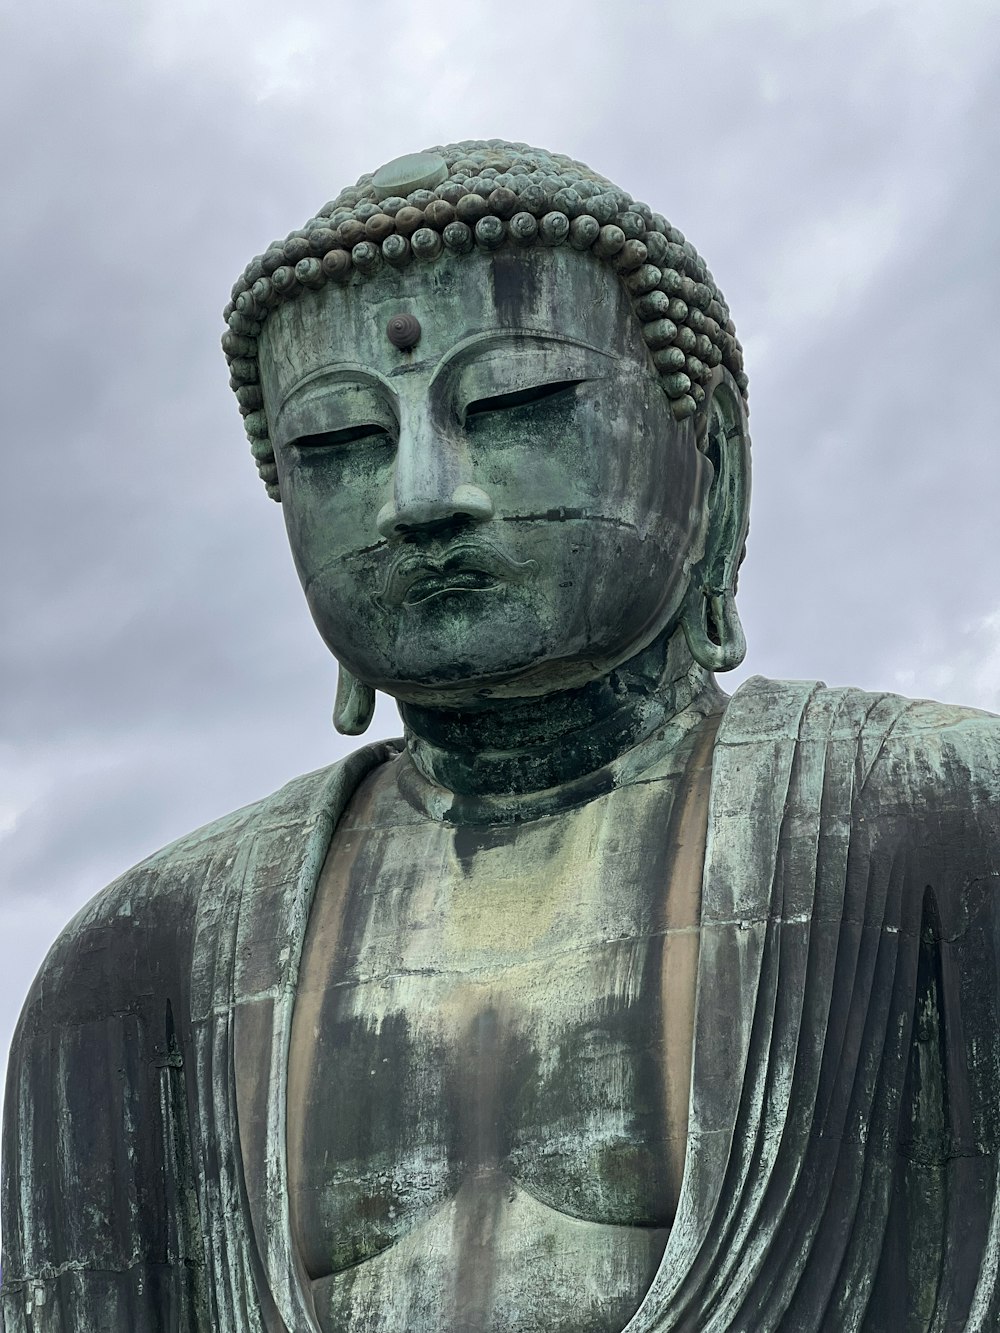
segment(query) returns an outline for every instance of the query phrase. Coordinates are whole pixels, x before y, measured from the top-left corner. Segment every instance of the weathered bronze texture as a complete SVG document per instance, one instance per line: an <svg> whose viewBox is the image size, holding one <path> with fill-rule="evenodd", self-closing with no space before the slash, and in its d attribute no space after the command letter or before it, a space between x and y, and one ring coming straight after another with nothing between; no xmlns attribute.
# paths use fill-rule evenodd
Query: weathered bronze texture
<svg viewBox="0 0 1000 1333"><path fill-rule="evenodd" d="M96 897L58 939L28 999L13 1049L6 1098L3 1309L7 1333L529 1333L907 1333L1000 1328L1000 719L981 712L806 682L748 681L729 699L715 681L746 652L734 595L747 535L750 465L745 373L727 308L697 252L662 218L571 159L494 141L431 150L387 164L248 266L227 309L231 378L268 493L280 499L293 558L318 630L340 666L333 720L344 734L364 733L379 689L398 700L404 739L368 746L155 854Z"/></svg>
<svg viewBox="0 0 1000 1333"><path fill-rule="evenodd" d="M241 395L258 381L257 348L269 311L330 279L345 282L352 274L374 276L383 264L404 268L412 259L431 260L446 252L493 251L506 245L570 246L606 260L626 284L653 354L676 418L690 417L704 401L714 368L725 364L744 394L747 384L740 345L726 303L702 259L678 229L580 162L525 145L494 140L465 142L399 158L340 193L300 230L253 259L237 281L224 314L228 326L222 340L255 461L272 499L281 499L265 413Z"/></svg>

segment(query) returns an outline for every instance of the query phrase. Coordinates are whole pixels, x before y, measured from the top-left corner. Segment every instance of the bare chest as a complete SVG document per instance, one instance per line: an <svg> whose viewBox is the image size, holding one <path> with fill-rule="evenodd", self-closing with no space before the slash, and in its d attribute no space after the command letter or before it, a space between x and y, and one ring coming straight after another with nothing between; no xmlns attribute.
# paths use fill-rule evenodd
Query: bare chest
<svg viewBox="0 0 1000 1333"><path fill-rule="evenodd" d="M677 855L675 786L666 783L628 802L622 792L529 826L452 829L429 820L393 822L375 789L363 794L332 846L309 929L293 1029L288 1126L293 1225L306 1270L328 1293L332 1320L350 1315L361 1264L381 1292L398 1280L409 1304L428 1281L441 1289L427 1299L440 1321L441 1300L483 1257L483 1227L496 1265L520 1270L517 1300L524 1309L524 1268L533 1265L541 1288L571 1287L606 1267L604 1328L616 1327L618 1305L634 1307L655 1270L676 1207L685 1138L700 869ZM421 1253L439 1256L416 1281L395 1272L420 1234ZM480 1326L504 1328L501 1272L492 1270L487 1284L494 1314ZM392 1329L388 1308L359 1327Z"/></svg>

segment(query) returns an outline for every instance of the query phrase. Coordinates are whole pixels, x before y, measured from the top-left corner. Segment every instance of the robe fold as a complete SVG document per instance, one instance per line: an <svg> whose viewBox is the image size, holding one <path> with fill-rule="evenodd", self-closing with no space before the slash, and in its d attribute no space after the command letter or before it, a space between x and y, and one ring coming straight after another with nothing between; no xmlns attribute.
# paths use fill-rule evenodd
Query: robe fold
<svg viewBox="0 0 1000 1333"><path fill-rule="evenodd" d="M626 1333L1000 1330L1000 719L981 712L860 691L753 678L728 703L714 751L703 882L687 1155L678 1211L660 1268ZM2 1308L8 1333L313 1333L319 1328L290 1231L285 1134L288 1046L302 949L316 883L337 820L363 777L397 749L376 744L170 846L121 877L80 912L48 955L21 1016L8 1073L4 1136Z"/></svg>

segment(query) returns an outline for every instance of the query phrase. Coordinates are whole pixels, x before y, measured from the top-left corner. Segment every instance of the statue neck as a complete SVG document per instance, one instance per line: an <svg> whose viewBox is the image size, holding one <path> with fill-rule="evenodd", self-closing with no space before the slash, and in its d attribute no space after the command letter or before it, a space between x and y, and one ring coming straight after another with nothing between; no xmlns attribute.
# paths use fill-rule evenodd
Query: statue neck
<svg viewBox="0 0 1000 1333"><path fill-rule="evenodd" d="M693 663L682 634L675 634L667 641L660 640L611 673L580 688L533 698L484 701L473 708L454 710L400 704L408 752L421 778L461 800L465 798L528 797L578 785L645 741L675 717L696 705L699 715L721 708L724 698L712 675Z"/></svg>

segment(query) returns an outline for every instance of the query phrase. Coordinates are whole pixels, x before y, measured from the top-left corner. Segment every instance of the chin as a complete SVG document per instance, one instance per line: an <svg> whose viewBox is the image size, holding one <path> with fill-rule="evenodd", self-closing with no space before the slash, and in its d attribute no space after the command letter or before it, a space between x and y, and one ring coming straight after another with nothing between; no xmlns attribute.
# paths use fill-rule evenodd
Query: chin
<svg viewBox="0 0 1000 1333"><path fill-rule="evenodd" d="M548 665L542 649L512 649L501 659L496 653L479 651L471 644L468 651L420 652L414 645L376 680L368 679L378 689L401 701L428 706L456 707L465 706L479 698L508 697L535 692L524 687L527 680L539 673L546 674ZM544 693L560 687L554 683L536 692Z"/></svg>
<svg viewBox="0 0 1000 1333"><path fill-rule="evenodd" d="M457 689L470 693L506 681L531 668L550 651L551 631L546 629L547 617L526 599L509 595L509 591L492 590L435 597L394 610L374 619L370 612L363 620L354 608L316 619L326 644L338 659L361 680L390 695L408 700ZM368 630L348 644L333 628L345 625Z"/></svg>
<svg viewBox="0 0 1000 1333"><path fill-rule="evenodd" d="M556 645L549 640L543 643L510 645L505 657L473 645L466 653L418 652L414 643L389 666L384 663L378 673L347 661L349 668L372 686L400 702L424 707L462 709L490 700L540 699L564 691L582 688L603 677L642 650L647 641L631 641L626 645L591 645L584 654L578 646Z"/></svg>
<svg viewBox="0 0 1000 1333"><path fill-rule="evenodd" d="M357 678L399 701L420 706L464 708L479 700L539 697L587 685L629 660L656 638L673 615L660 597L647 600L640 590L625 589L614 605L582 600L569 594L540 596L540 589L510 588L433 597L373 619L370 600L366 617L358 603L317 620L332 630L322 636L333 653ZM333 626L366 627L367 634L346 644ZM594 636L595 624L604 627L599 637Z"/></svg>

